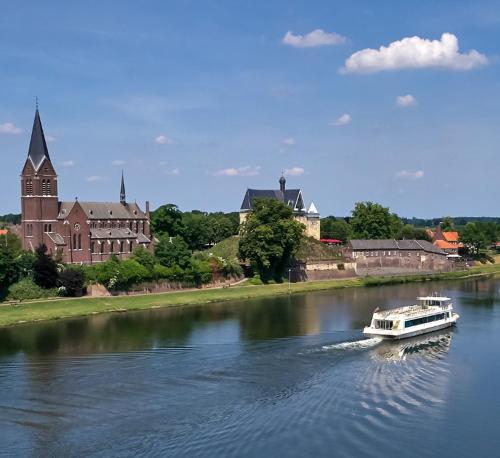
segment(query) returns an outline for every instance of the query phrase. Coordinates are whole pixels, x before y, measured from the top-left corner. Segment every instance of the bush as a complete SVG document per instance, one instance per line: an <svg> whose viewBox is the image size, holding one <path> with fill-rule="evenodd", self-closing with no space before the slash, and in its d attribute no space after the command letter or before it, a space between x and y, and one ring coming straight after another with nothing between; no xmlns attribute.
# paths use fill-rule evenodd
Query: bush
<svg viewBox="0 0 500 458"><path fill-rule="evenodd" d="M33 279L36 284L47 289L56 287L58 276L57 265L50 255L47 255L47 246L43 244L36 249L36 257L34 265Z"/></svg>
<svg viewBox="0 0 500 458"><path fill-rule="evenodd" d="M263 282L258 274L257 274L248 280L248 282L249 284L254 285L263 285Z"/></svg>
<svg viewBox="0 0 500 458"><path fill-rule="evenodd" d="M59 275L58 282L60 286L60 290L63 295L71 297L79 297L83 295L84 291L85 278L83 270L81 268L73 267L67 267L61 271Z"/></svg>
<svg viewBox="0 0 500 458"><path fill-rule="evenodd" d="M57 288L47 289L42 288L29 278L25 278L14 284L9 287L8 292L8 299L13 300L21 300L19 301L51 297L58 295Z"/></svg>
<svg viewBox="0 0 500 458"><path fill-rule="evenodd" d="M340 270L345 270L345 265L343 263L339 263L338 265L337 263L337 269Z"/></svg>

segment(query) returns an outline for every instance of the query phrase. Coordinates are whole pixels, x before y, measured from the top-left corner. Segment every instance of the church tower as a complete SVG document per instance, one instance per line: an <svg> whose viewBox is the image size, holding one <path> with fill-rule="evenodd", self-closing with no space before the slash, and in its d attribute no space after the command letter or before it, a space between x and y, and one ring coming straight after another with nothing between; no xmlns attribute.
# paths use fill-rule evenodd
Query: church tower
<svg viewBox="0 0 500 458"><path fill-rule="evenodd" d="M21 204L22 216L23 248L33 250L43 243L47 243L47 234L56 230L58 211L57 175L51 162L40 118L39 112L37 107L35 115L27 159L21 174Z"/></svg>

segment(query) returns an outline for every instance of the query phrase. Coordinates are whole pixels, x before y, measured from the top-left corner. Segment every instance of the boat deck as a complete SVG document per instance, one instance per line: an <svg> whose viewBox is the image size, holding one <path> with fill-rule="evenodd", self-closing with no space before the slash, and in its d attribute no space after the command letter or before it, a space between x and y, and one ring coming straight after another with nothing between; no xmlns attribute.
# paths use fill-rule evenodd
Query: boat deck
<svg viewBox="0 0 500 458"><path fill-rule="evenodd" d="M406 317L411 317L424 316L441 312L448 311L450 308L451 304L447 304L443 306L429 306L425 307L418 305L407 306L376 312L374 313L374 317L378 319L388 319L389 317L400 318L403 316Z"/></svg>

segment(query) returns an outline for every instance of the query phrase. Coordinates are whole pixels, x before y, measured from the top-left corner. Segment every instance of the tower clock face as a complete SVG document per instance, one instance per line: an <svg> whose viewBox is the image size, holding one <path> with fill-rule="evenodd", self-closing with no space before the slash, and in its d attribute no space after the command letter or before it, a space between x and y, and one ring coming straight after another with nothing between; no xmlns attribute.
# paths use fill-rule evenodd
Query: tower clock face
<svg viewBox="0 0 500 458"><path fill-rule="evenodd" d="M80 225L79 223L75 223L74 225L74 229L77 231L81 230L80 229Z"/></svg>

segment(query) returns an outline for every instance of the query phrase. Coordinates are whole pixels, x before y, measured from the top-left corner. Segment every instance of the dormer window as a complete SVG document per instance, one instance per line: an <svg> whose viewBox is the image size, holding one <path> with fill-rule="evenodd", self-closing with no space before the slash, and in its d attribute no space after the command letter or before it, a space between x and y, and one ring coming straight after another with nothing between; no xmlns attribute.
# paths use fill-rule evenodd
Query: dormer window
<svg viewBox="0 0 500 458"><path fill-rule="evenodd" d="M109 210L109 215L112 215L112 210Z"/></svg>

